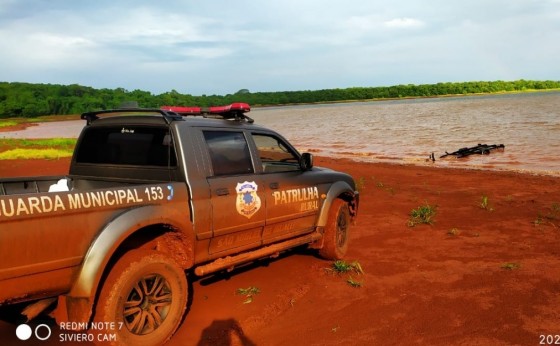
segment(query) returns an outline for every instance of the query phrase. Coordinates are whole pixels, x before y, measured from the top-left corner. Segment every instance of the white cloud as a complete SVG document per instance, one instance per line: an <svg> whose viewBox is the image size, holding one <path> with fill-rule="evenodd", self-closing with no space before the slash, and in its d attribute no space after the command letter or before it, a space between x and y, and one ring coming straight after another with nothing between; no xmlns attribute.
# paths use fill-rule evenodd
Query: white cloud
<svg viewBox="0 0 560 346"><path fill-rule="evenodd" d="M232 50L227 48L213 47L215 48L198 48L186 49L181 52L186 56L207 59L211 59L223 57L230 55L232 52Z"/></svg>
<svg viewBox="0 0 560 346"><path fill-rule="evenodd" d="M416 19L403 17L405 18L397 18L389 20L384 22L384 25L389 28L415 28L422 27L425 25L423 21Z"/></svg>
<svg viewBox="0 0 560 346"><path fill-rule="evenodd" d="M239 0L233 4L225 0L200 2L172 0L159 4L144 0L99 0L95 2L24 0L0 0L0 45L5 48L0 56L0 80L63 83L67 81L98 87L142 89L158 93L174 89L195 94L229 93L246 87L252 91L314 89L332 87L367 86L477 79L500 79L548 75L550 79L560 79L560 67L552 59L560 54L560 46L556 41L560 34L560 2L553 1L474 0L460 3L441 0L383 2L379 0L347 0L343 2L331 0L291 0L258 2Z"/></svg>

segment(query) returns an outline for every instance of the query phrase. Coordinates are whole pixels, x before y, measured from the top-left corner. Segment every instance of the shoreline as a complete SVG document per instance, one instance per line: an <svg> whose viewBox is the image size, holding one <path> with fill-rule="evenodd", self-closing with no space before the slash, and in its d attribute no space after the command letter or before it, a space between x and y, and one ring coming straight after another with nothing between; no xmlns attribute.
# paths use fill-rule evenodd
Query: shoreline
<svg viewBox="0 0 560 346"><path fill-rule="evenodd" d="M421 173L431 173L437 175L444 175L448 174L459 175L463 174L484 175L499 177L525 177L533 179L558 180L560 183L560 175L556 174L539 174L539 172L520 170L480 168L481 167L465 167L437 166L429 163L422 164L391 162L365 161L342 157L319 155L314 155L314 166L329 168L331 166L344 167L341 171L358 169L362 171L368 168L372 170L395 171L412 172L417 171ZM27 176L38 176L45 175L40 172L46 172L50 175L64 175L68 173L71 157L65 157L52 159L19 159L1 160L0 171L0 177L6 178L10 177Z"/></svg>
<svg viewBox="0 0 560 346"><path fill-rule="evenodd" d="M516 175L533 177L538 178L549 178L560 179L560 172L554 171L534 171L530 170L480 167L471 165L461 167L445 165L444 166L429 162L419 163L388 161L362 160L358 158L353 158L324 155L320 155L313 153L314 161L314 166L325 167L320 164L325 163L331 164L339 162L349 167L356 165L362 166L381 167L385 169L395 169L402 168L406 170L426 170L433 171L444 174L448 171L460 173L476 173L492 175L503 175L507 176ZM12 174L14 168L18 171L17 167L30 166L29 172L35 172L40 175L40 169L36 170L34 166L41 167L47 172L55 172L51 174L63 175L67 173L70 163L71 157L59 157L61 158L38 159L14 159L0 160L0 177L18 177Z"/></svg>
<svg viewBox="0 0 560 346"><path fill-rule="evenodd" d="M366 164L397 166L405 166L435 169L443 169L456 170L470 172L480 172L511 173L541 177L551 177L560 178L560 171L546 170L538 170L518 169L498 167L490 167L482 165L465 164L464 166L453 166L452 163L447 160L437 160L433 162L428 159L408 160L404 158L390 160L364 158L359 156L355 157L342 157L335 155L326 155L323 153L318 154L312 151L314 158L324 159L343 160ZM439 164L442 162L446 162L443 164Z"/></svg>

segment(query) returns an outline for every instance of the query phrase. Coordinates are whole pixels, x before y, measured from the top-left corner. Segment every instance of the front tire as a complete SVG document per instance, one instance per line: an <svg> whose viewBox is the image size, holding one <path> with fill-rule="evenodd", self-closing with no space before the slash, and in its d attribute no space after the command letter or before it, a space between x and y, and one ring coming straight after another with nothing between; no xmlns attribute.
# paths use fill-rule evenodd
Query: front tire
<svg viewBox="0 0 560 346"><path fill-rule="evenodd" d="M94 322L115 322L115 330L107 331L116 335L116 339L113 344L122 345L160 345L169 340L180 324L187 304L188 292L185 272L172 260L158 251L132 250L119 259L111 270L103 286L98 300L94 318Z"/></svg>
<svg viewBox="0 0 560 346"><path fill-rule="evenodd" d="M335 199L332 203L329 213L323 237L323 246L319 251L320 256L326 259L333 260L338 260L344 257L348 249L349 237L350 215L348 204L344 201L340 199Z"/></svg>

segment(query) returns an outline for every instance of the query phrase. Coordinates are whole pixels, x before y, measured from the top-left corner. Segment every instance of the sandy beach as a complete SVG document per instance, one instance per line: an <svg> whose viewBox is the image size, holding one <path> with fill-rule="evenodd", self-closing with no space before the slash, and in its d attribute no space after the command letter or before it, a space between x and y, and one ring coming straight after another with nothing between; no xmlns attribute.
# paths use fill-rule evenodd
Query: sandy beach
<svg viewBox="0 0 560 346"><path fill-rule="evenodd" d="M189 275L192 287L187 316L169 345L389 345L412 344L435 345L536 345L550 335L560 334L560 207L560 178L515 173L356 162L343 159L317 157L314 164L348 172L360 183L361 202L357 224L352 228L351 243L347 261L359 261L366 274L352 277L363 285L357 289L346 282L349 277L333 275L328 269L331 265L305 249L289 252L274 260L262 261L224 276L196 279ZM1 177L66 174L70 159L42 161L3 161L0 167ZM436 206L437 212L432 225L407 226L411 210L426 204ZM236 294L237 288L258 287L260 291L251 304L243 304L245 298ZM0 339L15 342L14 325L0 321Z"/></svg>

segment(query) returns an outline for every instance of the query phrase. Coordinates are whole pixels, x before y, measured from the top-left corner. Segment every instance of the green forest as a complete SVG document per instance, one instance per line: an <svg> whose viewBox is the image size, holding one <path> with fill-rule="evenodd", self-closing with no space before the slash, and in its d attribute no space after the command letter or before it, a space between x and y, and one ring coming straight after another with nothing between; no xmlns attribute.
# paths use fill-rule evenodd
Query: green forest
<svg viewBox="0 0 560 346"><path fill-rule="evenodd" d="M415 85L411 84L382 87L358 87L334 89L269 92L252 92L246 89L242 89L233 94L224 95L196 96L180 93L174 90L157 95L141 90L128 91L122 88L112 89L99 89L78 85L37 84L13 82L0 82L0 118L26 117L34 117L48 115L61 115L78 114L87 111L118 108L127 103L136 102L141 108L158 108L163 105L198 106L226 105L235 102L245 102L253 106L263 106L351 101L424 97L434 97L448 95L462 95L486 93L517 92L539 90L560 89L560 81L542 81L519 80L515 81L480 81Z"/></svg>

